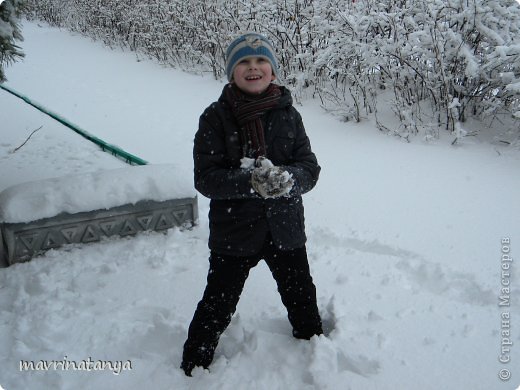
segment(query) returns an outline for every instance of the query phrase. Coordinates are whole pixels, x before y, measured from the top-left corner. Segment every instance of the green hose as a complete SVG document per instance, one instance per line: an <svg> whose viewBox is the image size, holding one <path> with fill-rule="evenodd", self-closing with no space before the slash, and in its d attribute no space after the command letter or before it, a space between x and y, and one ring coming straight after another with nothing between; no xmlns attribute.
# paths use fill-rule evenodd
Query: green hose
<svg viewBox="0 0 520 390"><path fill-rule="evenodd" d="M73 124L66 119L55 113L47 109L41 105L31 100L27 97L4 85L0 84L0 88L1 88L19 98L25 101L25 102L51 117L74 131L83 137L101 147L103 151L109 152L113 155L122 159L129 164L142 165L146 165L148 162L123 150L113 145L109 144L95 136L92 135L78 127L77 125Z"/></svg>

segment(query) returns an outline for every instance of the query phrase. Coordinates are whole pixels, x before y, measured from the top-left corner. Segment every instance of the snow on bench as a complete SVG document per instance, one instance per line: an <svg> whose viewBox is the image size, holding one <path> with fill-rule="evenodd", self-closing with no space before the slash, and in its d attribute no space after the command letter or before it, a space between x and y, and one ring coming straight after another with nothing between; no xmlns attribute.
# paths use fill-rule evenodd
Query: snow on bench
<svg viewBox="0 0 520 390"><path fill-rule="evenodd" d="M28 260L32 257L49 249L56 248L69 243L86 243L98 241L103 237L133 235L140 231L149 230L163 230L176 226L191 225L196 222L198 216L196 192L193 185L191 172L171 164L138 166L49 179L19 184L6 189L0 193L0 259L5 265Z"/></svg>

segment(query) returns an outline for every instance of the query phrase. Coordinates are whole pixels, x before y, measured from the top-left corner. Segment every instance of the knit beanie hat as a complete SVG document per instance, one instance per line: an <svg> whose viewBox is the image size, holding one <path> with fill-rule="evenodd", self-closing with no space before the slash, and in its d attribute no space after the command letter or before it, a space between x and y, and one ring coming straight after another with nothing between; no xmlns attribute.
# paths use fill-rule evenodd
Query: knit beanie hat
<svg viewBox="0 0 520 390"><path fill-rule="evenodd" d="M266 37L257 33L247 33L235 39L229 46L226 52L226 72L228 81L231 81L234 69L238 63L247 58L256 56L264 58L270 62L274 75L278 78L278 66L273 47Z"/></svg>

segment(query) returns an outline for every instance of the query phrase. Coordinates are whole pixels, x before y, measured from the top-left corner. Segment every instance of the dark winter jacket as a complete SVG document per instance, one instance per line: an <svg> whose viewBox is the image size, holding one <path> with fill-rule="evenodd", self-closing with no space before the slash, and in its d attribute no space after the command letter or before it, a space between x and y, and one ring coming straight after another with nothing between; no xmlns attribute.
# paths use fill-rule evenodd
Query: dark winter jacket
<svg viewBox="0 0 520 390"><path fill-rule="evenodd" d="M199 128L194 139L194 176L196 189L203 195L211 199L209 217L210 232L209 243L210 249L218 253L237 256L253 255L261 249L267 235L270 232L275 244L282 250L289 250L301 247L305 244L304 211L301 195L314 187L318 179L320 168L313 152L300 115L292 105L292 99L289 91L282 86L282 95L278 106L267 113L262 120L265 133L267 158L293 175L295 183L289 197L282 197L275 199L264 199L254 192L251 185L251 171L241 168L242 149L240 143L239 128L223 92L219 100L208 107L200 117Z"/></svg>

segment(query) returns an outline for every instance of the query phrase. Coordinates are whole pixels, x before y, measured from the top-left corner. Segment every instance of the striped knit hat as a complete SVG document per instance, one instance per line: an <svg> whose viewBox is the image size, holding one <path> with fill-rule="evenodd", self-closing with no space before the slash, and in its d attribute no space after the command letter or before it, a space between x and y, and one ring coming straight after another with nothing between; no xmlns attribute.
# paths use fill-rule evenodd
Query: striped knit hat
<svg viewBox="0 0 520 390"><path fill-rule="evenodd" d="M257 33L247 33L235 39L229 46L226 52L226 70L228 81L231 81L234 69L239 62L250 57L262 57L270 62L273 72L276 77L278 76L278 66L273 47L266 37Z"/></svg>

